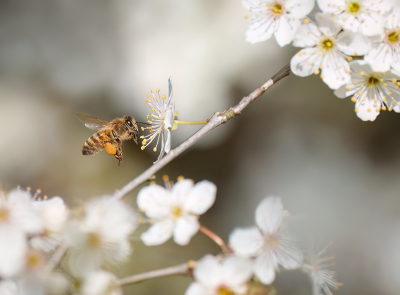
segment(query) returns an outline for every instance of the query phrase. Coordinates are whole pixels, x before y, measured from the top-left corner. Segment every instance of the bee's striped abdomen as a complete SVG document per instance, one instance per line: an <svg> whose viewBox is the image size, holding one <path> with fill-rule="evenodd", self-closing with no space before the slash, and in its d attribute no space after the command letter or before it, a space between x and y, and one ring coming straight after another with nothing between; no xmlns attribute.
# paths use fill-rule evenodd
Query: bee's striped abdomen
<svg viewBox="0 0 400 295"><path fill-rule="evenodd" d="M104 143L101 139L103 136L104 131L99 131L93 135L85 142L82 150L82 154L85 155L91 155L95 154L104 148Z"/></svg>

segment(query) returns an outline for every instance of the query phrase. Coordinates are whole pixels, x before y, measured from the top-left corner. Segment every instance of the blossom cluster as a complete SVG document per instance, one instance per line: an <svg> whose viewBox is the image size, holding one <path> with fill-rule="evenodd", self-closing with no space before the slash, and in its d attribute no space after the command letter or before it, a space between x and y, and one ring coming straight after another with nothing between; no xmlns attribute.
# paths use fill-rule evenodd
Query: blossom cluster
<svg viewBox="0 0 400 295"><path fill-rule="evenodd" d="M180 176L175 184L164 175L164 187L153 183L141 189L137 197L138 210L110 196L102 196L90 200L75 209L69 210L60 197L39 197L39 191L32 196L30 190L15 189L0 197L0 294L18 295L39 294L59 295L72 293L86 295L122 295L121 283L116 275L109 271L110 267L126 261L133 250L129 239L141 222L152 224L140 237L143 243L148 246L160 245L172 237L177 244L183 246L189 244L192 237L200 231L211 237L198 220L215 203L217 188L212 182L205 180L196 183ZM276 271L281 267L289 269L300 268L309 273L316 295L322 290L330 295L330 288L337 288L340 284L333 278L334 272L328 269L320 252L310 258L305 258L302 252L284 230L289 214L283 207L281 197L267 197L257 207L255 215L256 226L234 229L229 237L229 243L218 256L207 254L192 266L194 280L186 291L185 295L218 294L243 294L248 288L250 282L268 285L273 283ZM146 217L141 217L137 211L142 212Z"/></svg>
<svg viewBox="0 0 400 295"><path fill-rule="evenodd" d="M281 47L290 44L302 48L291 60L291 69L294 74L303 77L314 74L319 75L323 81L330 88L334 90L335 95L341 98L350 97L355 104L355 111L358 117L364 121L374 121L380 112L386 110L400 112L400 7L398 1L388 0L317 0L319 10L312 19L309 15L315 6L314 0L242 0L243 6L248 9L253 16L250 27L246 33L246 40L252 43L260 42L269 39L273 33L277 42Z"/></svg>

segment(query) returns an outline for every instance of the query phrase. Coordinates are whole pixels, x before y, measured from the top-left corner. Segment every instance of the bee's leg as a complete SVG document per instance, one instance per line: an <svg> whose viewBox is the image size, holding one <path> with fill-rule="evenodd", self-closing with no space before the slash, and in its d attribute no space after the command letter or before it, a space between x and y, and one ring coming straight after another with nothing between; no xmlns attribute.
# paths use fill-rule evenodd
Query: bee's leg
<svg viewBox="0 0 400 295"><path fill-rule="evenodd" d="M137 134L135 133L134 132L133 139L134 140L137 145L138 143L137 138Z"/></svg>
<svg viewBox="0 0 400 295"><path fill-rule="evenodd" d="M119 161L118 165L120 166L123 160L122 145L122 141L119 139L115 139L114 144L112 145L114 145L116 149L116 153L114 154L115 158Z"/></svg>

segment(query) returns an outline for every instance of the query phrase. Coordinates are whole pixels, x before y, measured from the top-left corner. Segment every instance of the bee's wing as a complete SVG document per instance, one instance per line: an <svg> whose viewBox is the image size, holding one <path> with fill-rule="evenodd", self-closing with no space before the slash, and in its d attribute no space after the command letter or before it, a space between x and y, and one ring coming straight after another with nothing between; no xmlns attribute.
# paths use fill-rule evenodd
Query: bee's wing
<svg viewBox="0 0 400 295"><path fill-rule="evenodd" d="M93 130L97 130L111 126L110 125L110 123L106 121L102 120L90 115L82 113L76 113L77 118L84 123L86 127Z"/></svg>

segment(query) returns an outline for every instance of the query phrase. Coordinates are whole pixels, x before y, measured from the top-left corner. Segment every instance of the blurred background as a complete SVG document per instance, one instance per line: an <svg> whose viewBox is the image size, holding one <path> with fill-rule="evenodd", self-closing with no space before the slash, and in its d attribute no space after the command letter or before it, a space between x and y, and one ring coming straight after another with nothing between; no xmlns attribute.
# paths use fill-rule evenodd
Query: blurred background
<svg viewBox="0 0 400 295"><path fill-rule="evenodd" d="M274 39L254 45L245 42L244 34L251 21L243 19L247 12L238 1L224 0L205 1L167 0L128 1L78 0L0 0L0 124L3 136L0 142L0 176L2 189L9 190L16 186L39 188L48 196L60 195L72 207L91 197L112 193L149 167L158 156L150 148L143 151L131 141L123 144L124 162L119 168L115 159L104 152L91 157L80 154L83 143L93 134L75 116L74 112L85 112L107 121L127 114L144 121L150 110L145 102L150 89L161 88L161 94L167 94L167 79L172 76L176 108L180 120L205 120L215 112L227 109L264 82L287 63L298 50L290 46L280 48ZM298 235L324 245L333 240L327 255L335 255L338 280L345 285L334 294L398 294L400 290L400 154L400 114L384 112L373 122L363 122L355 116L351 99L339 100L318 77L300 78L292 75L280 82L247 108L242 114L209 134L157 174L157 180L161 184L161 175L168 174L172 180L181 175L199 181L207 178L218 186L217 203L199 220L226 240L233 227L254 225L254 211L258 203L267 195L279 195L299 228ZM199 232L188 246L182 247L170 241L159 247L145 247L139 239L140 229L131 240L135 250L129 263L115 270L120 277L182 263L190 259L198 259L207 253L218 253L218 248ZM173 277L156 279L125 288L125 294L183 294L192 278ZM310 294L309 280L301 271L281 271L274 285L279 294ZM176 146L197 130L199 126L180 126L172 135L172 147ZM137 190L127 196L126 201L135 205Z"/></svg>

